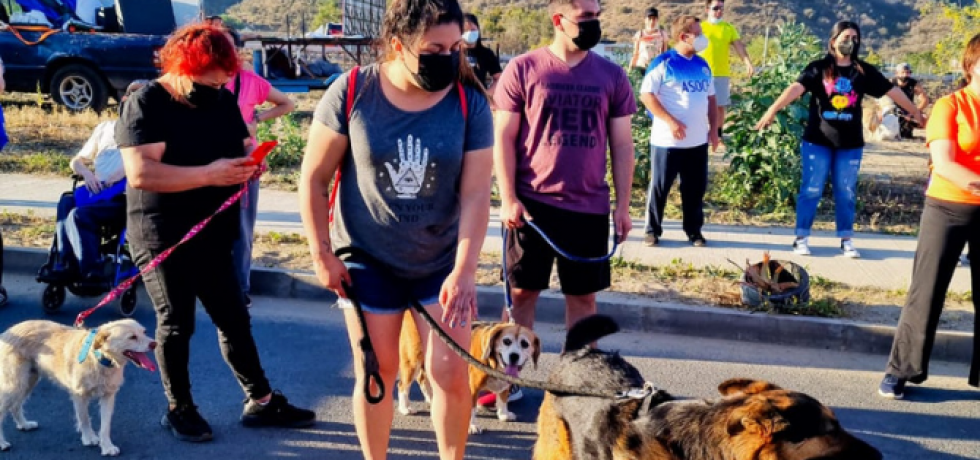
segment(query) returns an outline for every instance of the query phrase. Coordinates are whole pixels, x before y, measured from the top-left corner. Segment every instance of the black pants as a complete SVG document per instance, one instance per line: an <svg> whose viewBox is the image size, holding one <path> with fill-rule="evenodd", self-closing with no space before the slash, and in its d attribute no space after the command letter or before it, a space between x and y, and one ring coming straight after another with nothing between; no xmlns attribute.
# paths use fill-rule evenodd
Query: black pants
<svg viewBox="0 0 980 460"><path fill-rule="evenodd" d="M652 171L648 195L645 232L658 237L662 235L663 215L668 195L675 179L680 175L680 188L683 216L683 229L689 237L700 233L704 222L703 204L706 191L708 175L708 145L687 148L652 147L651 165Z"/></svg>
<svg viewBox="0 0 980 460"><path fill-rule="evenodd" d="M911 282L906 303L901 314L886 373L917 383L923 383L928 378L928 365L947 291L964 245L968 242L971 248L980 247L980 205L958 204L927 198L921 220ZM977 361L980 356L980 328L975 320L974 331L973 363L970 374L970 385L979 386L980 368ZM977 259L970 251L972 292L976 293L980 287L980 272L976 268ZM975 311L980 310L980 297L974 295L973 300Z"/></svg>
<svg viewBox="0 0 980 460"><path fill-rule="evenodd" d="M901 109L897 109L898 115L899 113L900 137L903 139L913 139L913 132L916 126L915 122L911 118L909 113Z"/></svg>
<svg viewBox="0 0 980 460"><path fill-rule="evenodd" d="M248 396L254 399L262 398L272 392L261 365L251 329L250 317L233 261L231 246L193 240L172 253L168 259L145 276L144 282L157 314L156 355L165 392L169 402L175 406L193 403L188 367L190 351L189 347L196 323L196 301L200 300L217 329L222 353ZM143 268L161 252L135 245L135 261Z"/></svg>

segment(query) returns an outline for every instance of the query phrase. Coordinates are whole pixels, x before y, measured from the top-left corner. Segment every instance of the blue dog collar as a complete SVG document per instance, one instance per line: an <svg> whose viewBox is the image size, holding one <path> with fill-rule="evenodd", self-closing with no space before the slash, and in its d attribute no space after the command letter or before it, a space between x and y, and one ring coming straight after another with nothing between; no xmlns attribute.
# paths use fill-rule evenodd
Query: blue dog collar
<svg viewBox="0 0 980 460"><path fill-rule="evenodd" d="M100 350L93 350L92 347L94 340L97 334L97 329L92 329L84 340L77 360L79 364L83 363L91 351L91 353L98 362L101 365L108 368L114 367L114 363L103 355Z"/></svg>

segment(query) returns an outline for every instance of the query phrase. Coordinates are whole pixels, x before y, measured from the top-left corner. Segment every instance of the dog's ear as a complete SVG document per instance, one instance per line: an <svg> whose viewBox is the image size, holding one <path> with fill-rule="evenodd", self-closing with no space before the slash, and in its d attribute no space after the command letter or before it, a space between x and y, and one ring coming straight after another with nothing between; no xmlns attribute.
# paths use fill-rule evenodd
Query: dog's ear
<svg viewBox="0 0 980 460"><path fill-rule="evenodd" d="M538 367L538 362L541 352L541 342L539 337L535 334L533 337L532 346L533 350L532 351L532 361L535 371Z"/></svg>
<svg viewBox="0 0 980 460"><path fill-rule="evenodd" d="M101 350L105 345L109 338L110 334L109 329L99 328L93 341L92 346L93 350Z"/></svg>
<svg viewBox="0 0 980 460"><path fill-rule="evenodd" d="M619 331L619 326L613 318L607 315L595 314L579 320L568 330L566 337L565 346L562 353L580 350L586 347L591 343Z"/></svg>
<svg viewBox="0 0 980 460"><path fill-rule="evenodd" d="M729 417L728 430L729 436L734 436L747 434L762 439L767 443L771 442L772 436L776 433L786 428L788 424L775 408L763 397L753 397L744 402L742 406L733 411Z"/></svg>
<svg viewBox="0 0 980 460"><path fill-rule="evenodd" d="M719 385L718 390L722 395L726 396L740 394L751 395L773 390L777 390L782 389L778 386L766 381L741 378L735 378L726 381Z"/></svg>
<svg viewBox="0 0 980 460"><path fill-rule="evenodd" d="M496 344L507 325L505 324L497 324L488 329L485 333L482 344L483 348L482 360L486 361L491 358L494 354Z"/></svg>

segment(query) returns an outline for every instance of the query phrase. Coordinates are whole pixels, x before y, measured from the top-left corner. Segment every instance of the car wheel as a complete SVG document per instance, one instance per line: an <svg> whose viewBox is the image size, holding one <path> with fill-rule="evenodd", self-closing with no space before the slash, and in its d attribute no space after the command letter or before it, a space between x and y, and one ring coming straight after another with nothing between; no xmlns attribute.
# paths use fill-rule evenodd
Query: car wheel
<svg viewBox="0 0 980 460"><path fill-rule="evenodd" d="M100 75L91 68L83 65L73 64L64 66L56 71L51 79L50 93L55 102L64 106L72 111L78 112L90 109L96 111L102 111L108 104L109 93L107 85Z"/></svg>

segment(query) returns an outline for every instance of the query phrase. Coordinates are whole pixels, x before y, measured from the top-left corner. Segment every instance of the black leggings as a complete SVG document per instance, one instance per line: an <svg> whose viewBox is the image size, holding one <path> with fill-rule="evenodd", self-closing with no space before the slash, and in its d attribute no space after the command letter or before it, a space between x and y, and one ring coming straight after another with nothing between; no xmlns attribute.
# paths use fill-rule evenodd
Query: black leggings
<svg viewBox="0 0 980 460"><path fill-rule="evenodd" d="M259 400L272 392L261 365L251 329L250 317L233 261L231 246L201 240L192 242L174 251L168 259L145 276L144 282L157 314L156 355L166 396L171 405L176 406L193 404L188 366L190 353L189 346L196 322L196 301L200 300L217 329L222 353L248 397ZM162 251L135 246L135 261L143 268ZM219 250L215 246L226 246Z"/></svg>
<svg viewBox="0 0 980 460"><path fill-rule="evenodd" d="M892 348L887 373L914 383L923 383L928 377L928 365L947 291L964 245L968 242L971 248L970 261L972 292L977 293L980 286L980 276L972 250L980 246L980 205L953 203L927 198L921 220L911 282L905 306L902 311ZM980 324L975 319L973 354L969 383L976 387L980 382L980 367L977 362L980 357ZM973 299L975 311L980 311L980 298L975 293Z"/></svg>

